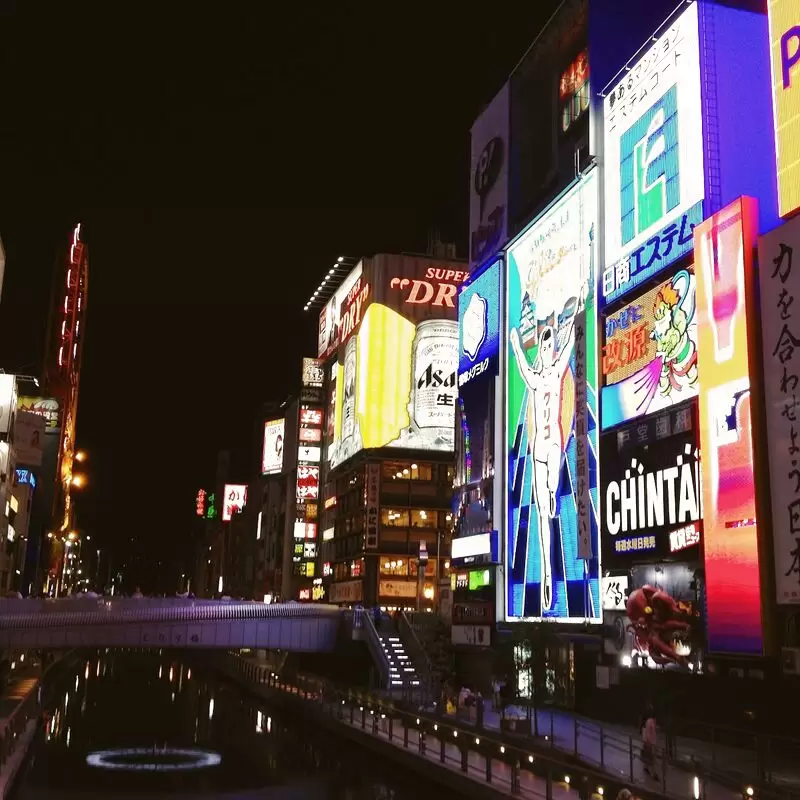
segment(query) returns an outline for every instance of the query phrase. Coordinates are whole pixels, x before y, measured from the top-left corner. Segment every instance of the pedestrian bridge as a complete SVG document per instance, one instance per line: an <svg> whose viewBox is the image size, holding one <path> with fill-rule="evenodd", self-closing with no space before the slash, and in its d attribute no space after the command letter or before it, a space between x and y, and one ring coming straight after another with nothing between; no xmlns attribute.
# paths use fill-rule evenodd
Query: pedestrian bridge
<svg viewBox="0 0 800 800"><path fill-rule="evenodd" d="M221 649L244 648L282 649L287 651L328 652L334 650L342 610L330 605L293 603L279 604L220 600L123 598L65 599L56 600L8 599L0 601L0 649L65 649L87 647L119 647Z"/></svg>

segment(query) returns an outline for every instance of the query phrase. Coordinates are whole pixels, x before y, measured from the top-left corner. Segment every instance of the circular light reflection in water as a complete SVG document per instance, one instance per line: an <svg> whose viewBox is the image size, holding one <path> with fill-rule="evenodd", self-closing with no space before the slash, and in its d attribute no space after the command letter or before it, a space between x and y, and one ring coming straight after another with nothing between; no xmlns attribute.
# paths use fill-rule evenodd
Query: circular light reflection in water
<svg viewBox="0 0 800 800"><path fill-rule="evenodd" d="M191 748L176 748L168 747L160 749L139 747L141 748L123 748L98 751L89 754L85 760L89 766L108 770L161 772L176 771L188 771L213 767L221 763L222 757L216 752Z"/></svg>

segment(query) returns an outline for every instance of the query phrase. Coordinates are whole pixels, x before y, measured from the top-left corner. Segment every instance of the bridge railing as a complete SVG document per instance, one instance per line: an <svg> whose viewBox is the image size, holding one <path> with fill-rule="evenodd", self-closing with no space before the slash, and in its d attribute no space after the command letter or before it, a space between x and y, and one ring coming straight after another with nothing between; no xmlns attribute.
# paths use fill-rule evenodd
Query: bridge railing
<svg viewBox="0 0 800 800"><path fill-rule="evenodd" d="M41 628L65 625L111 625L141 622L192 622L278 618L339 617L342 611L336 606L317 604L266 604L254 602L189 600L177 599L140 599L110 600L104 598L95 600L0 600L0 629Z"/></svg>

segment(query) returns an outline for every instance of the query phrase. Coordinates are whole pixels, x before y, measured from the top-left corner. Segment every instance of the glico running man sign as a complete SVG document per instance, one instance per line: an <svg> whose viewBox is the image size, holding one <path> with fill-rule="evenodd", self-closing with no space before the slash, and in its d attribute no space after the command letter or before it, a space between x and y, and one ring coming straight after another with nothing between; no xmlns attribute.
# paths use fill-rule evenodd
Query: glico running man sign
<svg viewBox="0 0 800 800"><path fill-rule="evenodd" d="M601 622L602 616L599 593L600 564L597 511L597 314L595 293L594 232L597 216L597 181L594 173L589 174L529 227L507 250L507 337L506 542L506 619L540 619Z"/></svg>

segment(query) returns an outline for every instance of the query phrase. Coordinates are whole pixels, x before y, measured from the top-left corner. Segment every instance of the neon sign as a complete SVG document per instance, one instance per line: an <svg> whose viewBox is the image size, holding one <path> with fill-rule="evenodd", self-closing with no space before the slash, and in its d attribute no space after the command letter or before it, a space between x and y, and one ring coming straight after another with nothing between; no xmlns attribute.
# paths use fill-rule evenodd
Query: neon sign
<svg viewBox="0 0 800 800"><path fill-rule="evenodd" d="M694 248L697 271L698 343L700 437L703 456L703 517L709 651L760 655L763 651L762 608L756 516L756 483L758 479L753 458L753 428L752 424L748 308L755 303L754 249L757 241L758 207L755 199L742 197L696 227Z"/></svg>

